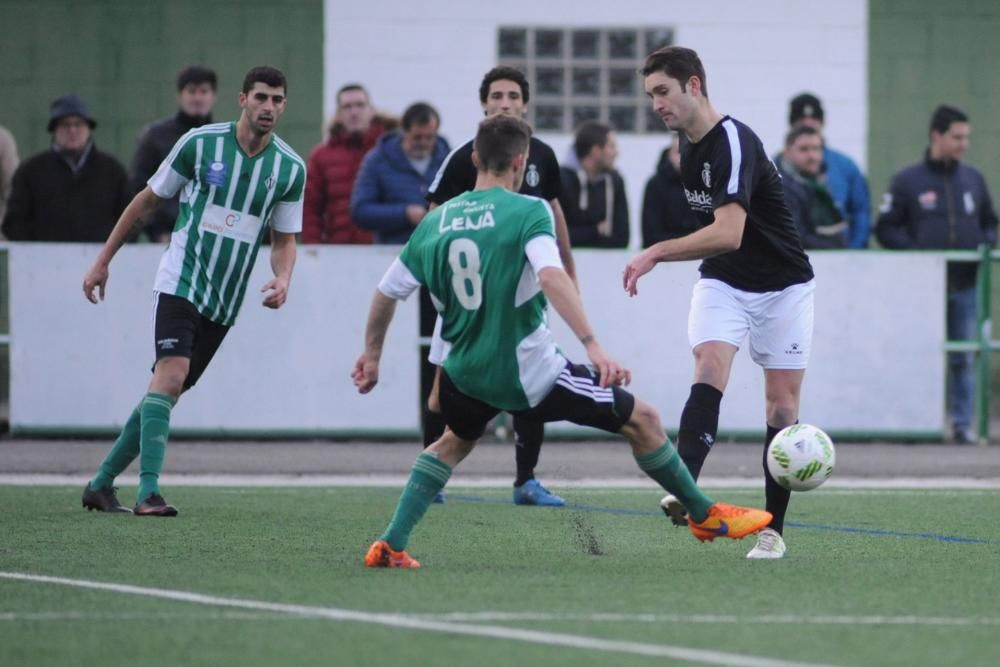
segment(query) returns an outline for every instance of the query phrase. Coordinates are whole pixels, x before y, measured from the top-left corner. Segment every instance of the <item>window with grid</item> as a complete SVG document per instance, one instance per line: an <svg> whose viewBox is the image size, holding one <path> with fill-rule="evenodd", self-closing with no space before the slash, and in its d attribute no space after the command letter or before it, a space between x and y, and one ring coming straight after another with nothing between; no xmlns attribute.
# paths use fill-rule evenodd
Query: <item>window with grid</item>
<svg viewBox="0 0 1000 667"><path fill-rule="evenodd" d="M516 67L525 73L531 85L528 119L537 130L572 133L577 126L588 120L599 120L624 133L652 133L666 131L662 121L652 110L642 88L642 82L637 70L644 57L654 50L672 44L673 28L568 28L505 26L498 29L498 63Z"/></svg>

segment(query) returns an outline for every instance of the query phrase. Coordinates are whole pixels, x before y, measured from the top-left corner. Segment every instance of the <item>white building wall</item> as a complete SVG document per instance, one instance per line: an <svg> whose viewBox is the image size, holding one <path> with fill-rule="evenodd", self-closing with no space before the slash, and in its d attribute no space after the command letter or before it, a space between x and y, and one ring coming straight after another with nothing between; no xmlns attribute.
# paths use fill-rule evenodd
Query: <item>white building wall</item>
<svg viewBox="0 0 1000 667"><path fill-rule="evenodd" d="M575 27L610 27L673 26L677 44L697 49L705 65L710 96L717 108L752 126L770 152L779 151L787 125L787 103L797 92L812 91L825 103L828 144L852 156L864 170L867 129L867 0L842 0L835 3L816 0L785 0L692 2L629 0L601 3L583 0L510 0L491 4L456 0L422 3L400 0L326 0L325 36L324 111L328 118L335 108L335 91L346 82L359 81L368 88L377 107L397 114L415 100L428 100L442 113L442 133L456 146L471 137L481 116L477 90L483 74L497 63L496 35L499 25ZM665 144L662 136L625 135L620 141L619 168L626 180L633 230L633 246L637 246L642 190ZM571 143L569 135L541 135L562 159Z"/></svg>

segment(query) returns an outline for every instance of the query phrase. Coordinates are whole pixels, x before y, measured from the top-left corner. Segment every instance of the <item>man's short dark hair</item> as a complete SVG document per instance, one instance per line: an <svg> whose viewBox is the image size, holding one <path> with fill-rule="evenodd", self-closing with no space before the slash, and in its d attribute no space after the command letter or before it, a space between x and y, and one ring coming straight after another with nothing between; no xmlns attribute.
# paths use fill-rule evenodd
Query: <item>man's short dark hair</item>
<svg viewBox="0 0 1000 667"><path fill-rule="evenodd" d="M215 72L211 69L207 67L199 65L191 65L181 69L177 75L176 81L177 91L180 92L189 85L209 84L214 92L217 90L217 77Z"/></svg>
<svg viewBox="0 0 1000 667"><path fill-rule="evenodd" d="M575 133L574 146L574 150L577 158L582 159L591 152L592 148L596 146L603 147L607 144L609 135L612 130L611 126L595 121L589 121L580 125Z"/></svg>
<svg viewBox="0 0 1000 667"><path fill-rule="evenodd" d="M784 146L787 148L791 147L801 136L820 136L822 140L821 132L814 127L806 125L796 125L786 134Z"/></svg>
<svg viewBox="0 0 1000 667"><path fill-rule="evenodd" d="M440 125L440 117L436 109L426 102L417 102L407 107L403 114L401 121L402 130L407 131L415 125L427 125L433 121Z"/></svg>
<svg viewBox="0 0 1000 667"><path fill-rule="evenodd" d="M527 104L530 97L530 90L529 83L523 72L513 67L507 66L497 66L487 72L483 79L479 90L479 94L481 103L485 104L489 94L490 87L492 83L500 80L507 80L515 82L519 85L523 102Z"/></svg>
<svg viewBox="0 0 1000 667"><path fill-rule="evenodd" d="M286 78L284 74L276 68L269 66L258 66L249 70L243 80L242 92L247 95L253 87L255 83L259 82L271 87L278 88L282 88L287 96L288 90Z"/></svg>
<svg viewBox="0 0 1000 667"><path fill-rule="evenodd" d="M349 83L342 86L338 90L335 97L337 105L339 108L341 95L346 92L359 91L363 93L366 98L370 100L370 96L367 90L360 83Z"/></svg>
<svg viewBox="0 0 1000 667"><path fill-rule="evenodd" d="M957 122L961 122L965 123L969 122L968 116L962 111L956 107L948 105L941 105L933 112L930 123L930 131L942 134L947 132L952 124Z"/></svg>
<svg viewBox="0 0 1000 667"><path fill-rule="evenodd" d="M474 142L474 149L478 157L480 171L487 171L500 174L510 169L515 155L525 153L528 149L532 131L530 126L520 118L498 114L487 118L480 122Z"/></svg>
<svg viewBox="0 0 1000 667"><path fill-rule="evenodd" d="M676 46L668 46L657 50L647 56L640 71L644 77L656 72L663 72L668 76L680 82L682 92L686 92L686 84L693 75L699 78L701 85L701 94L708 99L706 75L704 67L697 53L692 49Z"/></svg>

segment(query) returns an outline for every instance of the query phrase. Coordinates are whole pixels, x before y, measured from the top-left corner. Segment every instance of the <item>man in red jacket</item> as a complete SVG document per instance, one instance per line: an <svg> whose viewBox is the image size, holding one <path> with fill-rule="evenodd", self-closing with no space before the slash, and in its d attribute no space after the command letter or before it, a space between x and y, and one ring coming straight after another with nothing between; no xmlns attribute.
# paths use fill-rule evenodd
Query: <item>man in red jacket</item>
<svg viewBox="0 0 1000 667"><path fill-rule="evenodd" d="M359 244L372 244L371 233L355 225L350 215L350 199L356 177L365 154L376 144L380 136L389 129L386 119L377 118L366 90L359 84L347 84L337 92L337 111L330 124L328 140L314 149L308 160L307 179L304 202L302 243Z"/></svg>

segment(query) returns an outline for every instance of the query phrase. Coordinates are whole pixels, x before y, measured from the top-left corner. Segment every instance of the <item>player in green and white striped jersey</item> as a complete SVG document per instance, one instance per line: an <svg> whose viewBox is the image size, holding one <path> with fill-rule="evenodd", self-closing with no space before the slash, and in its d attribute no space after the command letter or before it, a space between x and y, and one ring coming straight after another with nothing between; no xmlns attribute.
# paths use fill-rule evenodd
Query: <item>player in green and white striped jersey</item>
<svg viewBox="0 0 1000 667"><path fill-rule="evenodd" d="M83 506L104 511L123 511L111 483L138 455L140 459L140 483L134 514L172 517L178 511L163 500L158 484L169 429L170 411L182 392L193 386L210 361L239 313L260 246L269 227L272 235L271 262L275 277L262 287L264 307L278 308L285 302L296 253L295 234L301 231L305 163L273 130L286 105L287 83L283 73L271 67L256 67L246 74L238 101L243 110L238 122L210 124L191 130L180 139L143 190L126 208L96 261L85 277L83 287L87 299L96 304L95 287L103 301L111 260L133 229L141 225L160 201L180 194L180 208L169 245L159 264L154 287L156 361L148 393L133 412L99 472L84 490Z"/></svg>
<svg viewBox="0 0 1000 667"><path fill-rule="evenodd" d="M420 567L405 551L411 531L446 484L454 467L470 453L489 421L502 410L539 422L566 420L626 436L640 469L684 502L692 518L691 531L702 541L719 536L739 538L768 524L770 513L716 503L700 491L664 431L656 410L617 385L629 382L630 373L605 353L590 328L575 285L565 271L556 245L553 214L545 200L516 194L526 166L531 128L521 119L497 114L481 122L472 153L478 169L475 189L446 202L426 216L378 286L369 312L364 349L351 374L360 392L367 393L377 385L383 342L397 302L425 284L443 320L442 337L452 344L441 374L440 403L447 430L417 458L388 528L366 553L365 562L368 567ZM570 363L558 349L544 317L549 301L584 345L594 369Z"/></svg>

